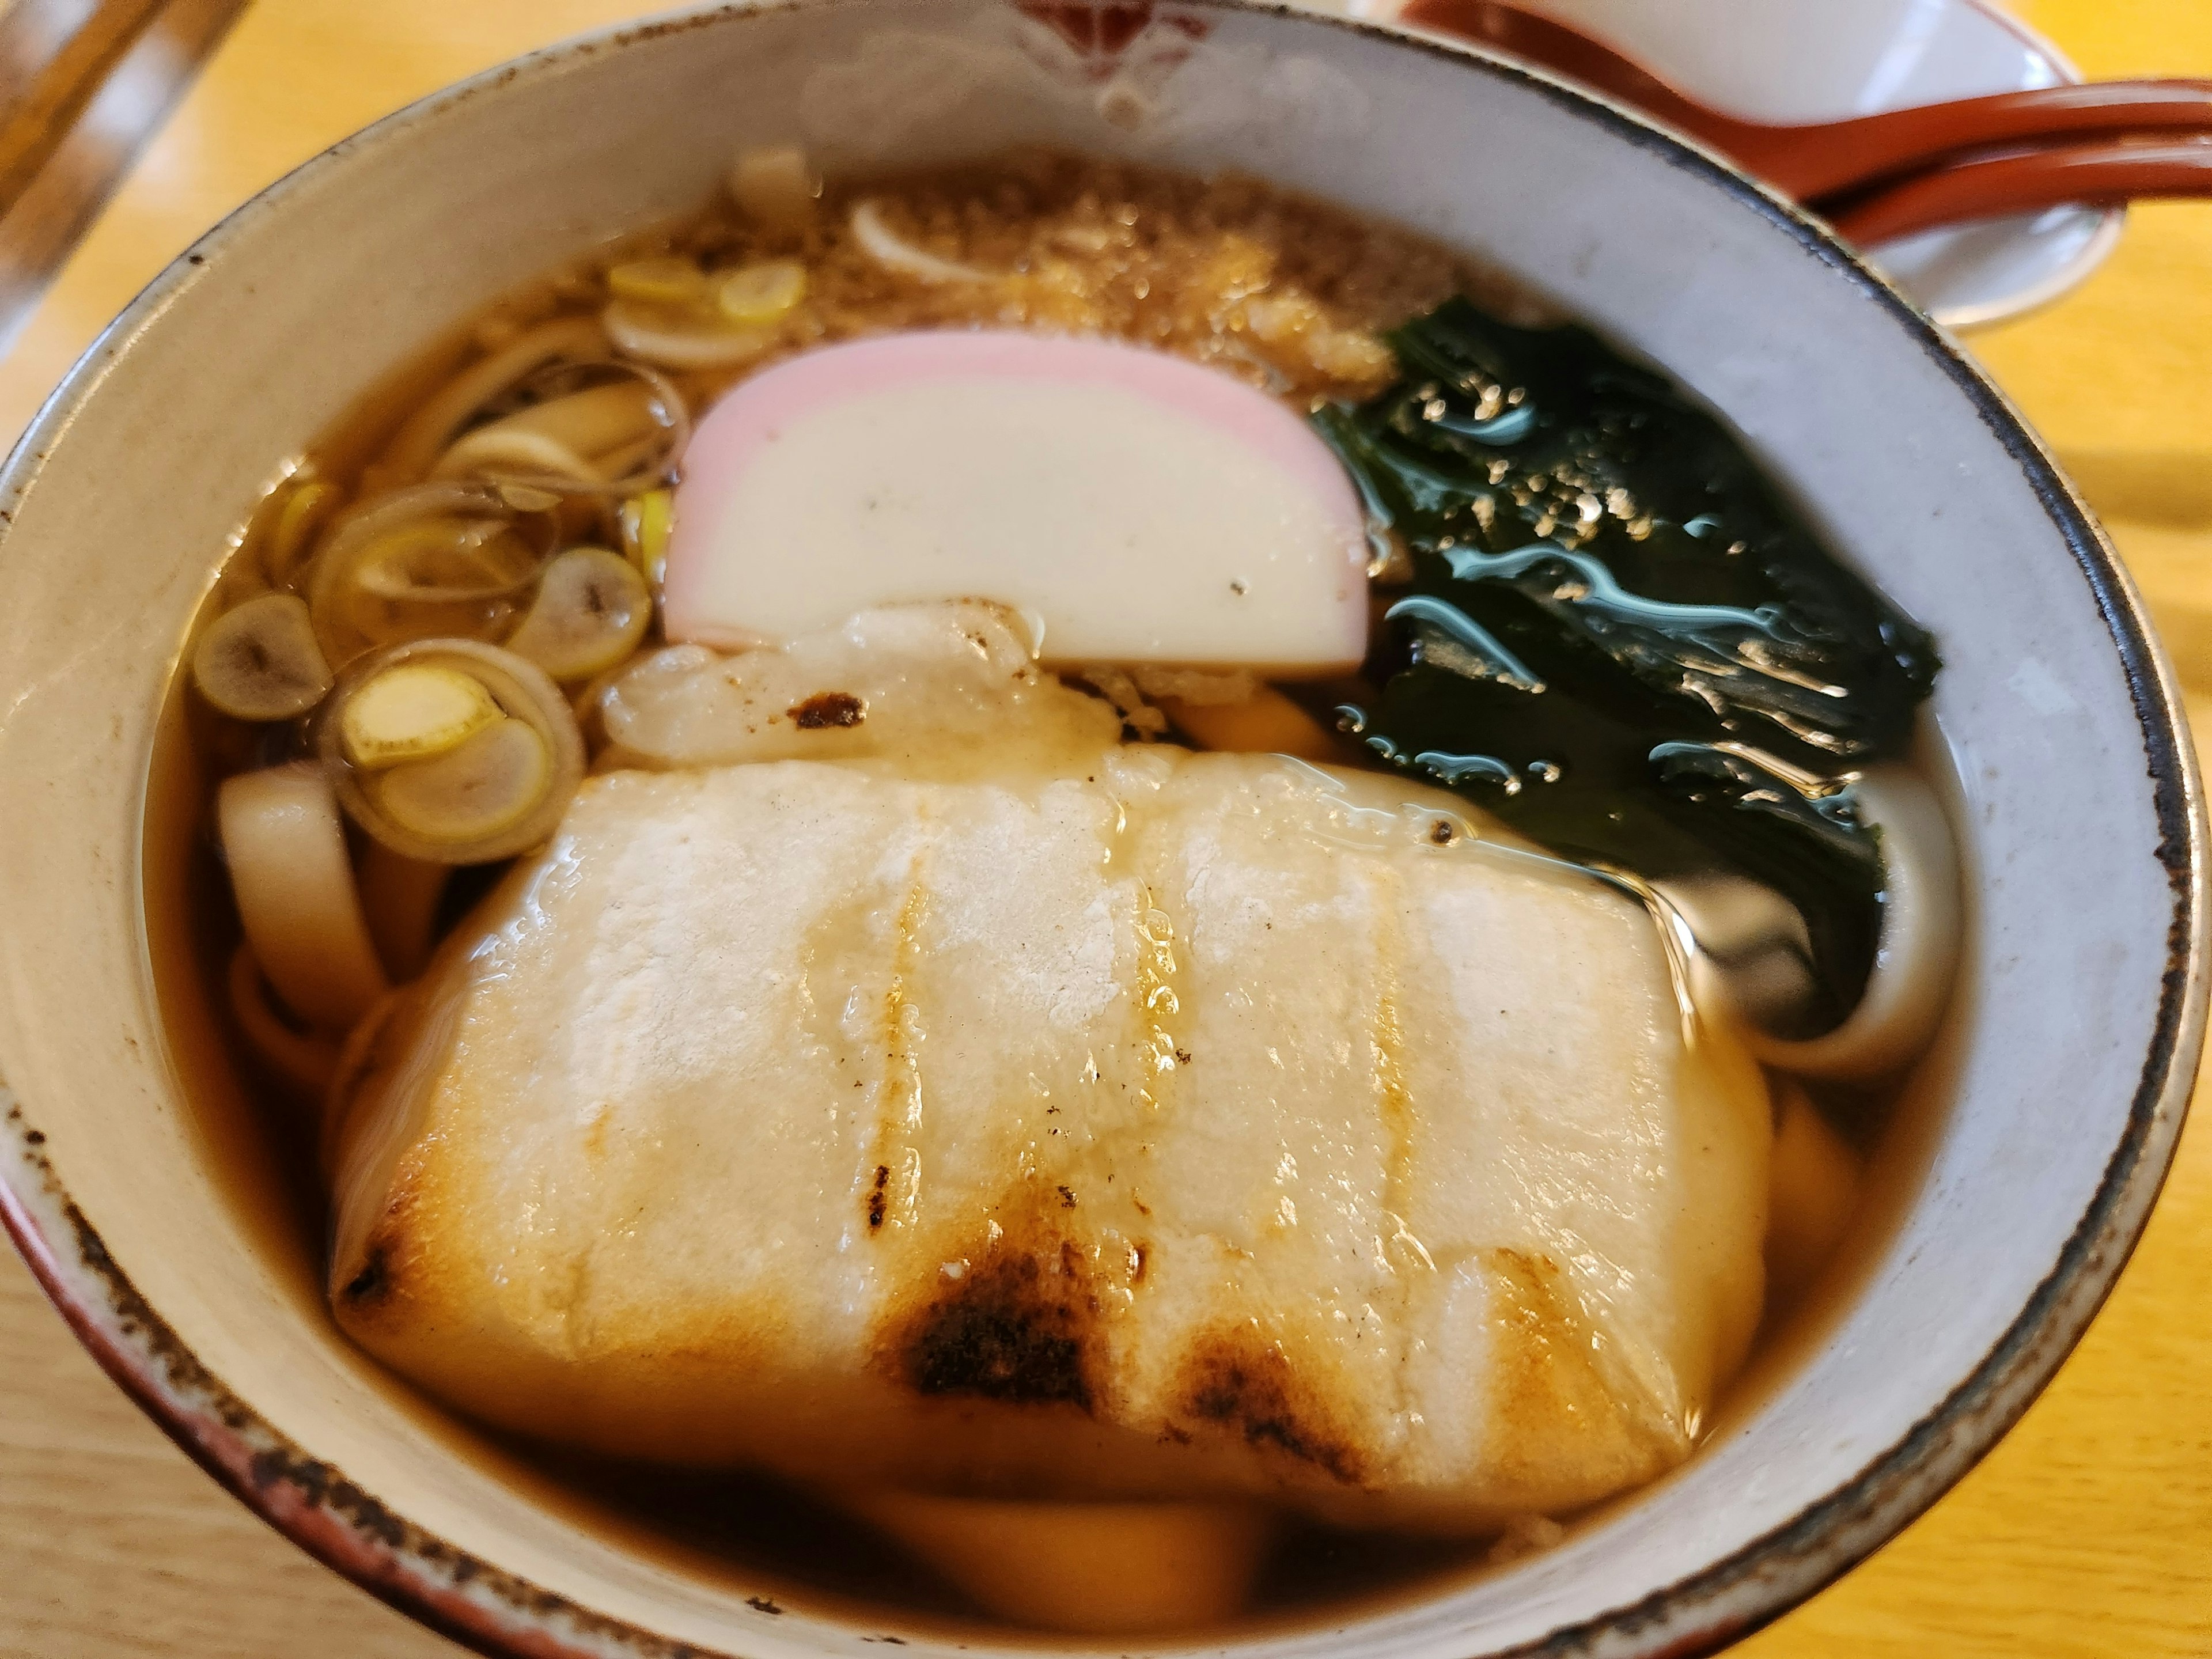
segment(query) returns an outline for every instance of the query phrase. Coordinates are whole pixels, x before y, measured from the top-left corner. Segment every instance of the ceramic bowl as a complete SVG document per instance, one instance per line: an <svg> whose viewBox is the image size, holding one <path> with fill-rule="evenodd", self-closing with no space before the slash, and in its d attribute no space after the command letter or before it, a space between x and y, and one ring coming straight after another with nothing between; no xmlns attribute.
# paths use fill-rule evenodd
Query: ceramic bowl
<svg viewBox="0 0 2212 1659"><path fill-rule="evenodd" d="M2057 48L1993 0L1767 0L1753 7L1723 0L1521 0L1522 3L1607 40L1694 96L1745 118L1778 123L1816 122L1997 92L2080 82L2081 75ZM2044 305L2086 279L2118 243L2125 210L2064 206L1899 239L1871 250L1872 259L1938 320L1956 329L1994 323ZM1387 21L1398 15L1404 0L1314 0L1320 7Z"/></svg>
<svg viewBox="0 0 2212 1659"><path fill-rule="evenodd" d="M1681 1471L1528 1560L1308 1620L1147 1646L1148 1652L1418 1659L1521 1653L1679 1656L1717 1646L1832 1579L1928 1504L2015 1419L2086 1325L2144 1222L2178 1132L2203 1020L2203 815L2174 694L2124 576L2071 491L1996 391L1916 311L1819 228L1698 153L1523 69L1368 26L1222 0L1098 6L997 0L801 0L701 13L558 47L440 94L338 146L240 210L152 284L76 368L0 474L0 1108L6 1220L41 1280L100 1361L212 1474L307 1549L428 1622L491 1652L536 1656L840 1656L1085 1650L858 1605L636 1541L553 1500L544 1480L422 1403L339 1337L321 1304L314 1241L242 1196L255 1143L228 1145L237 1103L197 1049L209 1018L189 980L158 1007L147 944L171 929L143 815L176 781L149 774L165 692L195 606L271 470L399 362L510 287L606 237L702 202L739 144L803 138L830 168L945 161L1032 139L1199 167L1233 166L1405 222L1476 252L1680 376L1735 422L1838 547L1942 638L1948 665L1934 702L1972 876L1973 939L1921 1146L1895 1176L1900 1203L1831 1325Z"/></svg>

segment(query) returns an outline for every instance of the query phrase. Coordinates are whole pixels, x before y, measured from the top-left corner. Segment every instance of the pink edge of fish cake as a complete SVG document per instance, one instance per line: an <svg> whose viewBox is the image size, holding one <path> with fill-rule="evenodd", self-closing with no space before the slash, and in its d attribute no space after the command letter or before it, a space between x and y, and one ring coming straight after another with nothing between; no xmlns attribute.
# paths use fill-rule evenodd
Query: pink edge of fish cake
<svg viewBox="0 0 2212 1659"><path fill-rule="evenodd" d="M751 470L766 463L785 435L813 416L936 383L965 396L982 383L1099 388L1157 405L1164 428L1200 423L1280 477L1283 496L1300 501L1328 568L1305 579L1323 587L1328 615L1312 617L1315 648L1297 659L1208 653L1200 659L1135 648L1113 654L1086 653L1081 660L1170 661L1187 666L1248 666L1317 677L1352 669L1364 656L1368 621L1364 517L1350 477L1327 444L1291 408L1224 373L1166 353L1113 342L1000 331L950 330L885 335L810 350L736 386L701 418L688 448L663 588L667 637L727 648L783 642L791 634L732 614L722 561L746 556L727 550L725 524ZM855 593L836 616L815 618L820 626L872 604L963 599L994 599L1035 612L1023 594L972 592ZM1131 478L1120 494L1133 501L1143 497L1145 480ZM785 554L813 563L826 550L799 549ZM1054 660L1052 630L1048 624L1042 654Z"/></svg>

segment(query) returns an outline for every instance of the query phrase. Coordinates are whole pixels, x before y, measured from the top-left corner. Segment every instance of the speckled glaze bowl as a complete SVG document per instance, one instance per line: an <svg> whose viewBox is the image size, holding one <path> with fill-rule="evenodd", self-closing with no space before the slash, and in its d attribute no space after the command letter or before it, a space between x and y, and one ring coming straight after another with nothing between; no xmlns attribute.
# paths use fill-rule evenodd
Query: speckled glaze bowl
<svg viewBox="0 0 2212 1659"><path fill-rule="evenodd" d="M251 1147L218 1148L231 1093L203 1066L197 1105L179 1079L205 1010L155 1004L142 857L152 738L189 618L271 466L344 411L380 374L504 290L604 236L693 206L739 143L803 137L830 167L948 160L1028 139L1255 173L1404 222L1473 250L1679 374L1735 422L1838 546L1942 640L1948 663L1934 708L1956 776L1974 902L1967 970L1904 1200L1832 1325L1683 1470L1533 1558L1372 1608L1146 1650L1321 1659L1468 1659L1476 1654L1681 1655L1721 1646L1841 1573L1923 1510L2016 1419L2086 1326L2142 1225L2170 1155L2197 1054L2204 1006L2202 807L2172 688L2112 553L2032 435L1952 344L1838 245L1751 184L1608 107L1513 67L1362 25L1213 0L1103 6L981 0L809 0L707 12L544 52L434 97L335 149L240 210L157 280L74 370L0 476L0 1170L8 1227L88 1347L209 1471L309 1551L426 1621L491 1653L798 1656L1066 1651L1066 1645L868 1609L662 1552L558 1504L543 1480L429 1410L339 1337L322 1306L310 1241L238 1196Z"/></svg>

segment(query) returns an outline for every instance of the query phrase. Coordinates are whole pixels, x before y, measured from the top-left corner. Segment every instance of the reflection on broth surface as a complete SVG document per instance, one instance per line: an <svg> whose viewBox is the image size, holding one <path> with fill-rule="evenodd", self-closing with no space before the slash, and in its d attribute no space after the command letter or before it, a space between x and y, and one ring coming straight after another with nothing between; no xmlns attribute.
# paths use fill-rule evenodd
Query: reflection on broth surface
<svg viewBox="0 0 2212 1659"><path fill-rule="evenodd" d="M1538 314L1435 246L1259 185L1042 155L927 177L822 186L795 151L756 151L700 216L555 275L367 404L260 505L211 598L157 756L148 834L149 926L182 1066L284 1258L369 1353L520 1452L547 1502L745 1583L1094 1632L1181 1628L1338 1601L1548 1546L1565 1523L1675 1468L1813 1320L1814 1293L1882 1208L1868 1169L1942 1009L1959 932L1955 854L1909 739L1937 665L1931 641L1826 553L1725 430L1663 379Z"/></svg>

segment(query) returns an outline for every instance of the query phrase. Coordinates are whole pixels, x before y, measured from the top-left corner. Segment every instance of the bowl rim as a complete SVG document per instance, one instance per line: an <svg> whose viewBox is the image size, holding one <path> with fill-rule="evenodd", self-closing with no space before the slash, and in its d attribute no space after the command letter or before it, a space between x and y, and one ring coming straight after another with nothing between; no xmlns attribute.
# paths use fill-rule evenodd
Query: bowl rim
<svg viewBox="0 0 2212 1659"><path fill-rule="evenodd" d="M1974 1370L1893 1445L1783 1524L1669 1586L1485 1659L1559 1659L1597 1650L1659 1658L1711 1653L1770 1622L1848 1571L1928 1509L2010 1429L2071 1352L2109 1293L2148 1219L2172 1162L2203 1039L2207 1000L2206 823L2200 782L2172 670L2108 538L2011 402L1940 326L1822 223L1720 157L1585 89L1477 46L1272 0L1163 0L1170 9L1254 16L1352 34L1522 87L1678 168L1706 179L1859 288L1963 394L2026 478L2081 570L2119 658L2142 738L2172 904L2159 1006L2124 1128L2082 1213L2044 1279ZM106 1371L204 1470L280 1532L330 1567L418 1621L479 1652L516 1659L605 1659L605 1656L729 1659L573 1602L425 1531L282 1433L209 1371L136 1289L68 1194L43 1151L46 1139L0 1076L0 1218L51 1301ZM382 117L263 187L174 258L97 337L41 407L0 469L0 541L55 441L131 343L194 283L239 232L335 166L487 91L560 70L579 58L702 27L737 26L757 15L856 9L868 0L711 0L699 7L586 32L489 67ZM1096 9L1114 0L1060 0Z"/></svg>

